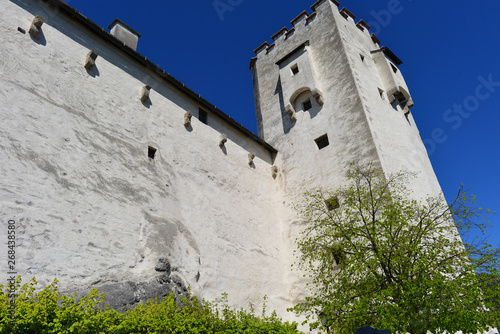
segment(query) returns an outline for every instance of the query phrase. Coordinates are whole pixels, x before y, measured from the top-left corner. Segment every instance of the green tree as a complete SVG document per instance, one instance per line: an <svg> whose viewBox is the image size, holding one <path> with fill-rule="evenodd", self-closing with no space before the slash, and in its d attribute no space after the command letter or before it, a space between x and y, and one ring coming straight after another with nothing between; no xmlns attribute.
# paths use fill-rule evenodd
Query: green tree
<svg viewBox="0 0 500 334"><path fill-rule="evenodd" d="M493 247L480 237L489 224L484 219L490 211L475 207L475 200L461 187L455 200L448 205L442 195L416 200L406 185L414 175L402 172L388 175L372 164L360 166L353 164L347 173L347 186L331 191L306 192L305 203L297 208L304 222L304 229L301 237L296 240L298 267L310 276L310 296L293 308L294 312L306 314L311 328L319 328L330 333L353 333L358 327L367 326L414 334L453 332L474 333L487 330L488 326L499 326L499 249ZM461 235L473 235L472 240L461 239Z"/></svg>

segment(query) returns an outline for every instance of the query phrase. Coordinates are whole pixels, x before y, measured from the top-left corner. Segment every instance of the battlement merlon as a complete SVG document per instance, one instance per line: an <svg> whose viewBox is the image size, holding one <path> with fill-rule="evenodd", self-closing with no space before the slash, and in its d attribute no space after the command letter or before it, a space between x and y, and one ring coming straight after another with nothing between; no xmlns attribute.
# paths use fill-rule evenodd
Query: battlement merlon
<svg viewBox="0 0 500 334"><path fill-rule="evenodd" d="M311 6L311 9L315 12L316 12L316 8L327 0L320 0L318 1ZM329 0L333 3L338 7L339 5L340 7L340 3L338 1L334 0Z"/></svg>
<svg viewBox="0 0 500 334"><path fill-rule="evenodd" d="M276 40L284 34L285 34L289 31L287 27L284 27L275 34L271 37L274 41Z"/></svg>
<svg viewBox="0 0 500 334"><path fill-rule="evenodd" d="M293 36L296 29L300 29L306 26L318 16L318 9L329 2L338 7L341 5L337 0L319 0L311 6L313 13L309 14L305 10L291 21L292 26L291 30L286 27L281 29L271 37L274 43L270 44L266 41L253 51L258 55L265 50L266 54L270 52L281 42ZM356 24L355 20L356 16L345 7L339 10L339 14L343 16L347 21L352 21L362 34L368 32L367 36L371 38L372 42L378 47L380 42L374 34L370 34L369 31L371 28L365 21L361 19ZM256 64L256 60L252 59L250 67L251 68ZM305 24L300 24L304 20Z"/></svg>
<svg viewBox="0 0 500 334"><path fill-rule="evenodd" d="M363 31L365 29L370 30L371 27L363 20L360 20L356 25L359 29Z"/></svg>
<svg viewBox="0 0 500 334"><path fill-rule="evenodd" d="M357 17L355 15L350 12L347 8L343 7L339 12L344 18L348 19L350 16L353 20Z"/></svg>

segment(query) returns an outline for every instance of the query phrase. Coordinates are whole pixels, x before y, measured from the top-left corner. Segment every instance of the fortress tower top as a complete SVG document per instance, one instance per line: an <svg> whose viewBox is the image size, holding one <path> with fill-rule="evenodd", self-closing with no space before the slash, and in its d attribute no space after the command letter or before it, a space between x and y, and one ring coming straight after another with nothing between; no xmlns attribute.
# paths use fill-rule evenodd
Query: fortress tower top
<svg viewBox="0 0 500 334"><path fill-rule="evenodd" d="M424 195L438 193L439 188L410 110L414 104L399 66L403 63L389 48L380 46L378 38L370 32L370 26L363 20L355 21L355 15L344 7L339 10L339 3L334 0L319 0L311 6L312 14L304 11L291 21L292 28L284 27L272 36L273 44L265 42L255 49L256 56L251 60L250 67L253 79L258 131L259 137L278 149L283 167L297 172L297 179L293 182L295 190L323 186L329 187L338 184L342 178L344 167L354 160L363 161L378 161L387 172L405 169L420 172L425 180L417 193ZM303 178L305 172L311 178ZM287 176L292 179L293 171Z"/></svg>

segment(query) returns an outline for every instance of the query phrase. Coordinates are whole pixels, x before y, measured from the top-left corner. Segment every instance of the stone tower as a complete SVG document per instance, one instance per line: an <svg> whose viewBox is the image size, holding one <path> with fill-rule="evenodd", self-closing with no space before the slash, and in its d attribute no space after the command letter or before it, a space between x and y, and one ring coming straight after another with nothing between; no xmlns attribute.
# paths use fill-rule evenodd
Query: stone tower
<svg viewBox="0 0 500 334"><path fill-rule="evenodd" d="M304 189L335 186L341 183L345 167L352 161L377 161L386 172L405 170L417 172L418 176L413 188L417 195L436 194L441 191L410 110L414 104L399 67L403 62L388 48L381 47L378 38L369 32L370 27L362 20L355 22L355 17L347 8L338 9L339 3L334 0L320 0L312 6L313 14L302 13L291 21L292 29L285 27L272 36L273 44L264 43L255 50L256 56L251 62L259 136L279 150L278 160L285 176L285 192L292 200Z"/></svg>
<svg viewBox="0 0 500 334"><path fill-rule="evenodd" d="M353 14L345 8L339 9L337 0L320 0L311 6L312 13L303 12L291 21L292 29L283 28L272 36L273 44L265 42L256 49L250 65L253 79L258 129L258 136L278 150L275 164L280 166L280 190L284 205L280 217L287 253L292 254L301 224L291 206L301 202L304 191L322 188L336 188L344 182L346 168L352 162L375 162L386 172L405 170L417 173L410 186L416 197L439 194L441 190L411 112L413 102L399 66L403 63L388 47L381 47L378 38L369 32L370 28L363 20L356 22ZM306 292L305 282L299 272L285 272L291 304L300 301ZM288 256L283 261L293 262L293 257Z"/></svg>

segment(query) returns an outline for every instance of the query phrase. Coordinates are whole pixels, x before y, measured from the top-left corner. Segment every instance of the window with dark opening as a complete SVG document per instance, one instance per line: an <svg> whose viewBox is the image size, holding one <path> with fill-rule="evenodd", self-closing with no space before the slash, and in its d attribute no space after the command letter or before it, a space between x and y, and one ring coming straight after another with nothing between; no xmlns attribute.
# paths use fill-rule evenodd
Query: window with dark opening
<svg viewBox="0 0 500 334"><path fill-rule="evenodd" d="M398 72L398 68L394 65L391 63L391 66L394 73L397 73Z"/></svg>
<svg viewBox="0 0 500 334"><path fill-rule="evenodd" d="M344 264L347 258L345 253L343 247L339 245L334 245L331 249L333 258L338 266Z"/></svg>
<svg viewBox="0 0 500 334"><path fill-rule="evenodd" d="M151 159L155 159L155 157L157 149L153 147L149 146L148 147L148 157Z"/></svg>
<svg viewBox="0 0 500 334"><path fill-rule="evenodd" d="M382 89L378 88L379 94L381 99L384 100L385 100L384 97L384 91Z"/></svg>
<svg viewBox="0 0 500 334"><path fill-rule="evenodd" d="M331 211L339 208L340 206L338 198L335 196L336 197L332 197L326 200L325 199L325 204L327 207L328 211Z"/></svg>
<svg viewBox="0 0 500 334"><path fill-rule="evenodd" d="M364 62L365 56L361 54L360 55L361 61Z"/></svg>
<svg viewBox="0 0 500 334"><path fill-rule="evenodd" d="M303 110L306 111L312 108L312 104L310 99L309 99L303 102Z"/></svg>
<svg viewBox="0 0 500 334"><path fill-rule="evenodd" d="M396 92L394 96L395 96L401 107L402 108L404 109L406 106L408 102L408 98L403 94L400 92Z"/></svg>
<svg viewBox="0 0 500 334"><path fill-rule="evenodd" d="M199 118L200 122L205 123L203 124L207 124L208 115L207 112L201 109L199 109Z"/></svg>
<svg viewBox="0 0 500 334"><path fill-rule="evenodd" d="M329 142L327 134L324 135L316 139L315 141L317 145L320 150L329 145Z"/></svg>
<svg viewBox="0 0 500 334"><path fill-rule="evenodd" d="M297 75L295 74L299 73L299 69L297 64L296 64L291 67L292 73L293 75Z"/></svg>
<svg viewBox="0 0 500 334"><path fill-rule="evenodd" d="M411 126L411 124L409 116L409 112L405 114L405 117L409 125Z"/></svg>

